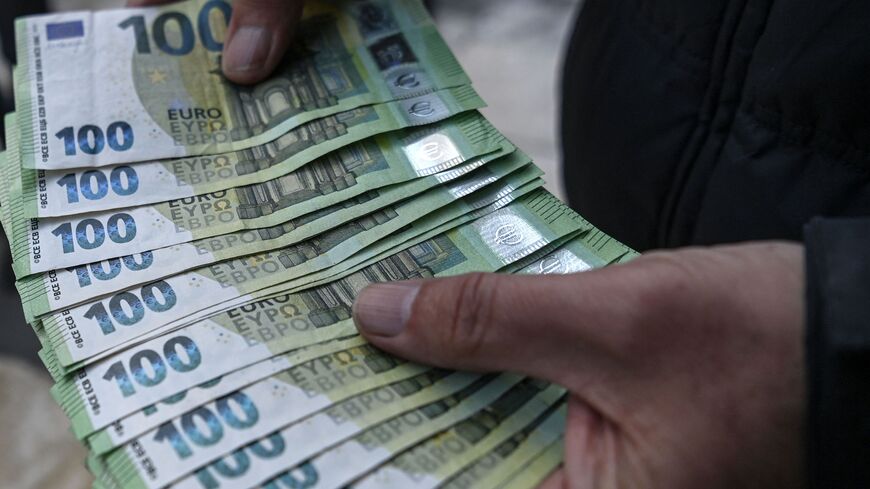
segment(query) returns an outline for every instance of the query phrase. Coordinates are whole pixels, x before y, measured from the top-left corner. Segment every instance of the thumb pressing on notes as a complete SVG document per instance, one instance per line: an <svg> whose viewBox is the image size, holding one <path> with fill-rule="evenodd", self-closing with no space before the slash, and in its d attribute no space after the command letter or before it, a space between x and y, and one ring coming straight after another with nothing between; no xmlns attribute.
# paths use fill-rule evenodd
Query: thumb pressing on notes
<svg viewBox="0 0 870 489"><path fill-rule="evenodd" d="M404 357L437 366L478 371L514 371L562 383L566 381L565 375L575 367L578 352L589 341L581 341L582 330L573 320L578 319L574 312L584 308L583 299L588 276L515 276L480 273L436 280L388 283L370 286L362 291L354 306L354 317L363 334L379 347ZM602 272L589 272L596 277ZM591 352L587 352L584 358L590 358Z"/></svg>

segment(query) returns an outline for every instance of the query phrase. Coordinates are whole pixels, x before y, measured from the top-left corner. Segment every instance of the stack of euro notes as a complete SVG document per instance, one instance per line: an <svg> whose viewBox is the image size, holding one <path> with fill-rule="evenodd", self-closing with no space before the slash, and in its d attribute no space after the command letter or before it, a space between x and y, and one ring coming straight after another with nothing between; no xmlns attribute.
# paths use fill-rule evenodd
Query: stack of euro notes
<svg viewBox="0 0 870 489"><path fill-rule="evenodd" d="M408 362L375 349L358 334L350 313L355 296L371 283L457 275L477 271L525 274L574 273L631 259L634 253L587 222L543 188L542 171L477 111L485 106L419 0L308 1L291 50L272 77L252 87L232 84L221 74L221 51L233 5L226 0L194 0L157 7L53 14L21 18L16 23L15 112L6 116L0 208L25 315L42 345L39 355L56 383L51 392L70 420L72 433L90 450L86 463L98 488L508 488L533 488L561 463L566 394L562 387L510 373L482 374L448 371Z"/></svg>

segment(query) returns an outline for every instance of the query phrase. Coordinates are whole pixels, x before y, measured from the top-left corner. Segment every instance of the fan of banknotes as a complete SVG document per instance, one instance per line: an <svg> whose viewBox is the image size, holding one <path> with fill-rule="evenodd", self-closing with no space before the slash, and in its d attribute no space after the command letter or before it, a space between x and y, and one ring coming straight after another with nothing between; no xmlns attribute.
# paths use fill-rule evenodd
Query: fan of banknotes
<svg viewBox="0 0 870 489"><path fill-rule="evenodd" d="M561 463L566 393L558 386L508 373L486 375L447 371L411 363L377 350L358 335L350 315L354 298L367 284L483 271L526 274L571 273L627 260L635 253L597 229L542 188L541 171L477 111L484 105L419 0L307 1L294 46L272 78L253 86L236 86L221 76L220 55L232 4L223 0L194 0L159 7L41 15L16 21L15 113L7 115L0 209L25 314L42 345L39 355L56 383L51 392L70 420L72 433L91 450L86 463L99 488L501 488L533 488Z"/></svg>

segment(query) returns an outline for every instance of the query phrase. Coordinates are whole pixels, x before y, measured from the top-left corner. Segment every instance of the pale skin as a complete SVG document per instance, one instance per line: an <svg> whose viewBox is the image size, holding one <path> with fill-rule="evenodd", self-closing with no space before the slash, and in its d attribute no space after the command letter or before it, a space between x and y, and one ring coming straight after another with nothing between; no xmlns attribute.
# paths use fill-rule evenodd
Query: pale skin
<svg viewBox="0 0 870 489"><path fill-rule="evenodd" d="M354 307L354 318L363 335L385 351L427 364L474 371L512 371L560 383L570 391L564 465L544 482L544 488L651 488L674 489L798 488L804 486L803 427L805 403L803 246L794 243L772 242L655 252L624 265L569 276L511 276L479 274L421 282L373 285L361 292ZM302 0L236 0L222 62L225 75L237 83L255 83L268 75L280 61L301 13ZM158 0L139 0L129 5L166 3Z"/></svg>

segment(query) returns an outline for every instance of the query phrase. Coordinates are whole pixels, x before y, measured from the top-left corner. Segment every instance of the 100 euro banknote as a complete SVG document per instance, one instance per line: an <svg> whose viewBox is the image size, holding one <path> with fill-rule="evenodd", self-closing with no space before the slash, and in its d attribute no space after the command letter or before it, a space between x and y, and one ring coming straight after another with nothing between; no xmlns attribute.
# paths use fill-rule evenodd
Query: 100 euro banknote
<svg viewBox="0 0 870 489"><path fill-rule="evenodd" d="M273 473L248 473L261 481L283 470L293 469L295 465L350 437L361 436L369 430L388 422L409 426L417 425L425 419L440 418L442 423L448 423L469 412L478 410L495 400L521 381L519 377L507 374L494 378L462 373L456 374L440 371L432 371L415 377L360 394L321 411L301 421L282 428L258 440L252 440L252 445L271 446L277 443L290 448L277 457L269 459ZM148 488L161 487L200 467L194 464L184 465L173 462L166 450L148 451L139 456L122 452L113 461L91 457L89 462L98 478L126 485ZM142 469L153 467L150 463L143 466L142 461L150 462L155 454L165 462L152 470Z"/></svg>
<svg viewBox="0 0 870 489"><path fill-rule="evenodd" d="M293 206L301 214L347 199L369 190L442 172L470 159L511 145L478 113L472 112L429 125L381 134L340 148L298 168L312 143L327 143L327 137L341 141L348 138L342 131L354 120L348 118L322 132L323 121L314 121L288 133L296 143L283 145L279 151L260 152L253 149L226 154L175 159L151 163L126 164L90 169L48 171L19 168L20 175L9 175L11 180L21 179L20 200L12 200L11 206L21 205L23 216L45 218L132 207L202 195L235 187L250 186L254 192ZM7 119L7 140L17 139L14 116ZM321 138L304 137L306 132L312 134L323 133ZM269 147L278 148L277 141Z"/></svg>
<svg viewBox="0 0 870 489"><path fill-rule="evenodd" d="M103 166L110 164L229 152L270 142L302 123L366 105L418 95L428 91L468 84L469 80L437 32L420 0L364 0L341 5L323 1L307 1L295 46L271 78L247 88L229 83L220 72L220 53L232 8L226 0L190 0L179 3L147 8L49 14L22 18L15 25L19 68L15 72L16 98L22 142L22 165L28 168L52 169Z"/></svg>
<svg viewBox="0 0 870 489"><path fill-rule="evenodd" d="M497 418L506 423L499 429L514 430L531 421L539 414L546 410L563 395L562 389L529 379L523 379L484 404L473 401L471 396L454 405L438 410L423 411L424 420L400 419L392 425L388 422L372 428L314 457L305 463L317 477L311 487L319 489L339 489L347 486L354 480L418 443L443 431L458 423L465 423L477 414L491 414L495 423ZM490 384L512 376L502 375ZM521 425L511 428L512 423Z"/></svg>
<svg viewBox="0 0 870 489"><path fill-rule="evenodd" d="M428 371L429 367L406 362L378 350L358 336L310 347L302 350L316 349L322 345L332 344L336 348L324 348L324 355L280 369L261 378L254 377L257 373L248 367L218 378L207 386L210 397L206 398L185 394L184 398L172 403L161 402L142 412L123 418L107 429L88 437L87 441L92 451L99 455L107 453L118 447L125 445L168 422L181 423L185 417L190 418L200 407L208 405L217 412L228 399L242 400L258 407L259 413L276 397L289 411L277 415L297 418L337 402L349 396ZM233 389L224 386L217 388L226 381L232 383L236 382L232 377L246 372L245 384L236 384ZM280 355L278 358L290 358L298 353ZM289 410L304 408L294 415Z"/></svg>
<svg viewBox="0 0 870 489"><path fill-rule="evenodd" d="M217 396L225 395L228 390L243 384L243 382L251 382L274 371L277 362L268 361L263 364L255 364L232 373L226 378L214 383L210 382L203 386L199 386L191 392L186 391L181 393L181 397L173 396L165 402L161 401L163 405L158 414L155 409L147 407L141 411L113 423L110 429L102 430L102 435L93 441L97 444L105 447L107 443L113 446L121 440L129 440L125 437L137 434L139 429L134 427L151 426L155 423L189 409ZM278 310L273 308L280 303L281 298L277 298L274 303L270 301L262 301L255 307L266 307L265 316L273 315ZM242 306L241 310L248 310L255 306ZM59 386L66 381L61 378ZM424 238L414 242L424 242ZM89 436L89 443L93 440ZM259 317L260 313L254 315Z"/></svg>
<svg viewBox="0 0 870 489"><path fill-rule="evenodd" d="M493 271L520 260L563 237L583 230L587 225L548 193L527 196L498 211L373 264L345 278L322 286L233 309L174 331L103 359L62 378L56 387L57 398L72 421L75 432L87 434L103 427L152 403L221 375L287 351L354 333L350 312L354 297L366 285L378 281L450 275L483 270ZM141 352L176 352L166 344L180 349L183 341L187 353L181 369L159 369L166 374L143 385L135 382L139 376L130 374L143 368L146 357L165 365L165 359ZM54 364L73 364L74 341L69 348L56 350Z"/></svg>
<svg viewBox="0 0 870 489"><path fill-rule="evenodd" d="M229 189L209 194L173 201L164 205L141 206L128 209L43 219L23 219L18 213L7 231L13 252L13 267L18 277L49 270L79 265L190 241L213 234L208 230L215 225L231 226L230 221L237 223L235 230L244 229L245 211L257 209L242 204L249 198L233 196L228 201ZM441 108L420 116L432 123L450 116L480 107L483 103L470 87L461 87L428 94L423 97L438 103ZM371 121L361 123L360 127L370 127L364 137L409 126L409 115L398 102L364 108L358 112L372 112L376 117ZM325 144L305 143L314 153L301 160L299 166L325 154L334 149ZM269 224L249 225L253 227L266 227L281 223L285 218ZM269 222L270 216L261 216L260 222ZM7 166L16 164L10 155ZM204 211L210 216L197 216ZM289 144L296 144L297 140L292 138ZM9 198L15 198L15 189ZM24 152L19 143L19 153ZM270 144L284 144L279 141Z"/></svg>
<svg viewBox="0 0 870 489"><path fill-rule="evenodd" d="M323 243L322 254L334 250L335 259L316 260L317 245L288 248L214 264L134 288L117 292L111 296L52 313L41 320L49 344L53 349L74 340L68 333L70 324L77 324L77 357L87 358L173 323L178 323L213 304L225 304L234 299L245 297L252 299L258 291L283 283L323 268L353 253L359 232L370 226L377 228L367 236L375 243L379 235L397 232L435 209L444 207L438 218L427 220L429 226L437 226L439 222L447 222L496 201L538 177L538 170L507 176L506 182L495 181L495 189L483 188L483 203L477 203L478 198L455 200L463 195L463 182L458 182L456 187L435 188L427 199L413 199L402 205L381 210L375 215L339 233L335 239L340 242L350 240L349 246L330 248L330 243ZM414 237L396 234L398 245ZM412 232L419 233L428 230L415 227Z"/></svg>
<svg viewBox="0 0 870 489"><path fill-rule="evenodd" d="M300 227L313 226L320 230L330 225L336 226L311 239L314 250L339 245L337 241L326 234L338 236L350 229L358 231L365 230L371 235L377 232L372 225L387 217L396 217L390 212L383 213L383 209L413 197L425 198L426 194L439 185L451 182L478 169L489 161L490 157L482 157L452 170L401 184L370 191L362 195L299 217L270 228L241 231L126 256L25 277L16 282L27 319L33 319L44 314L72 306L81 302L188 270L229 259L297 245L300 239ZM493 162L488 174L493 176L506 174L520 167L519 158L510 161ZM344 253L357 251L362 248L350 248L354 243L363 246L371 242L361 237L353 242L342 240ZM338 223L349 214L360 216L344 224ZM456 185L453 196L458 198L463 185ZM488 177L475 176L472 182L485 182ZM368 217L374 211L384 215ZM501 153L493 153L492 157L496 157Z"/></svg>
<svg viewBox="0 0 870 489"><path fill-rule="evenodd" d="M541 424L559 408L559 397L564 396L564 389L527 378L521 389L514 390L512 396L505 396L468 418L408 449L391 453L393 457L376 470L348 486L353 489L433 489L474 461L493 451L502 443L515 436L539 429Z"/></svg>
<svg viewBox="0 0 870 489"><path fill-rule="evenodd" d="M448 183L479 168L490 159L480 158L452 170L401 184L374 190L348 200L293 219L274 227L226 234L131 255L25 277L16 282L25 311L25 317L32 319L49 312L69 307L81 302L188 270L225 260L281 248L297 244L299 233L293 231L316 220L340 217L348 206L359 208L361 217L326 231L313 239L313 249L322 249L326 246L339 244L325 234L337 235L355 226L375 233L373 225L380 219L370 219L361 211L385 208L411 196L419 196L439 185ZM356 241L360 246L369 242L361 239ZM494 174L501 173L494 167Z"/></svg>
<svg viewBox="0 0 870 489"><path fill-rule="evenodd" d="M283 368L290 368L285 357L295 358L300 354L292 353L275 357L274 361L261 362L237 371L174 397L153 407L148 407L141 411L117 421L111 426L88 437L88 444L98 453L102 453L129 441L146 429L193 410L211 400L227 395L236 388L269 376ZM618 260L628 252L627 248L611 239L601 240L603 233L592 231L540 256L536 255L517 263L518 270L513 273L548 274L559 274L574 273L603 266ZM349 354L339 352L343 349L353 350L363 348L361 338L337 341L329 351L338 350L323 359L309 360L309 363L319 362L323 364L322 370L331 371L333 363L342 365L351 363ZM325 344L313 348L327 348ZM367 350L366 355L377 354ZM474 471L479 476L483 475L478 471ZM313 370L314 366L306 368Z"/></svg>
<svg viewBox="0 0 870 489"><path fill-rule="evenodd" d="M437 486L443 489L467 489L471 487L478 489L497 489L503 481L519 470L532 469L527 466L555 443L561 444L564 431L567 406L562 402L539 423L530 425L476 460L471 461L467 466Z"/></svg>
<svg viewBox="0 0 870 489"><path fill-rule="evenodd" d="M428 368L399 361L383 353L354 349L337 352L344 361L340 364L332 363L328 369L317 363L303 364L218 399L156 426L130 441L121 448L101 457L103 463L115 474L122 473L130 462L149 458L147 477L150 487L158 487L214 459L340 402L368 391L410 378L425 372ZM207 444L185 441L191 432L191 423L198 424L197 419L210 425L211 434L202 433L210 440ZM139 466L139 476L146 476ZM194 433L193 440L200 440Z"/></svg>

